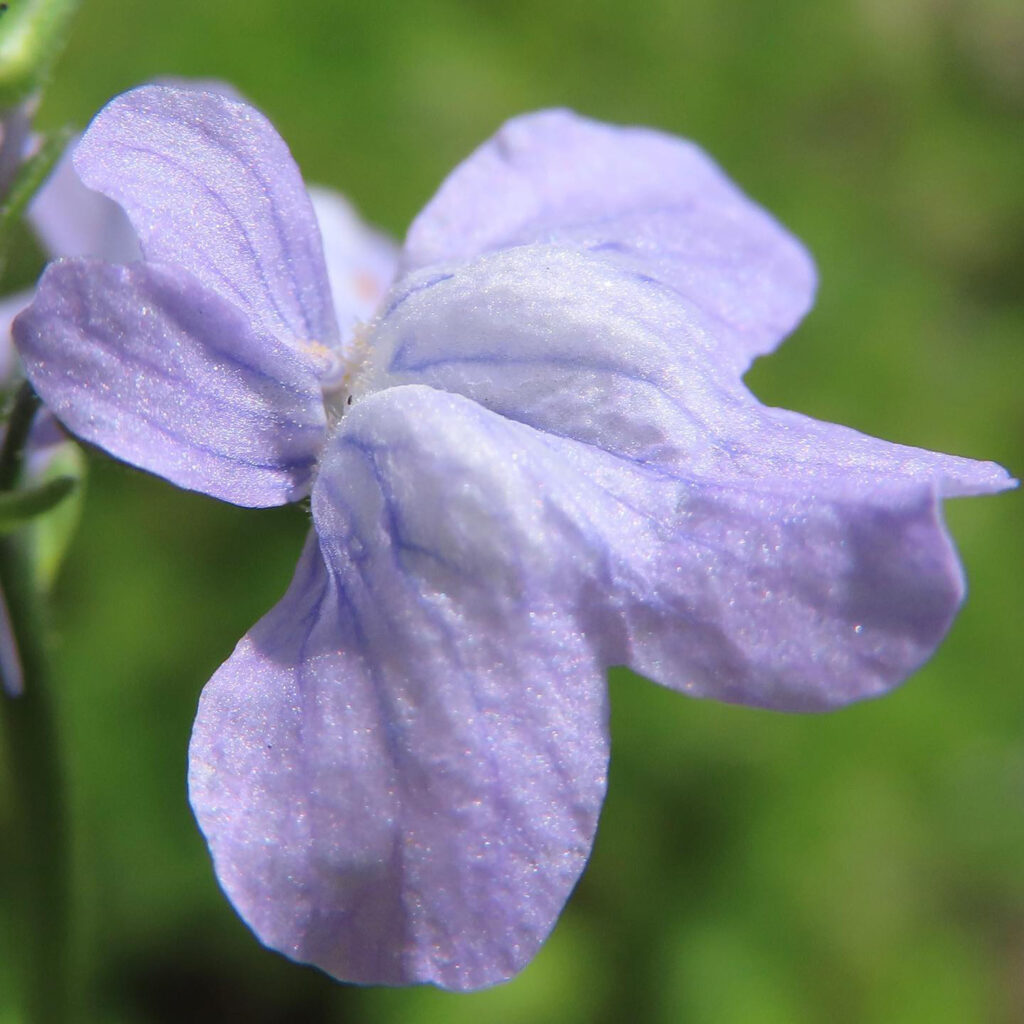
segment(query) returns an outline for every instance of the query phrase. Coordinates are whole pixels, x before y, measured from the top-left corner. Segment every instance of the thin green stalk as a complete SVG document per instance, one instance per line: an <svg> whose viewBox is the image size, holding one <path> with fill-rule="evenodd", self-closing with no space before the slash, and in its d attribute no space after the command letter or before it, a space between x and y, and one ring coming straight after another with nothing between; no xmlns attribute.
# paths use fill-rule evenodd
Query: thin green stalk
<svg viewBox="0 0 1024 1024"><path fill-rule="evenodd" d="M21 384L14 398L0 452L0 491L11 491L18 482L24 463L26 445L34 417L41 404L40 400L29 383L26 381Z"/></svg>
<svg viewBox="0 0 1024 1024"><path fill-rule="evenodd" d="M24 1024L64 1024L71 1019L69 939L69 849L64 777L50 687L38 589L24 545L24 533L19 531L0 538L0 584L8 611L14 650L24 687L19 696L0 696L0 723L13 800L14 822L6 834L12 846L8 882L15 902L15 955L21 955L23 1015ZM28 387L18 394L0 455L0 488L9 489L17 483L30 423L39 402Z"/></svg>

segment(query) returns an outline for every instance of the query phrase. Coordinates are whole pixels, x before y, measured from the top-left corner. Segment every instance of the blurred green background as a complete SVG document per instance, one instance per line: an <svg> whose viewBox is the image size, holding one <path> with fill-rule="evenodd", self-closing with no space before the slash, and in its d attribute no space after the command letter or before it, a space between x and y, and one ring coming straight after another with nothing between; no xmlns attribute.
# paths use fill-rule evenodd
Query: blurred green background
<svg viewBox="0 0 1024 1024"><path fill-rule="evenodd" d="M1023 500L1019 493L947 506L973 592L938 656L895 695L824 717L793 717L688 701L626 673L612 678L614 754L608 800L591 864L546 948L516 981L479 995L347 987L262 949L222 898L185 799L185 751L198 691L239 637L284 592L307 525L304 510L242 511L196 496L93 455L83 522L55 596L57 698L71 790L83 1019L116 1022L680 1022L698 1024L1024 1021L1024 873ZM86 0L40 115L42 124L84 123L111 95L161 74L227 78L270 115L309 179L347 192L368 218L399 236L449 168L511 114L564 104L598 118L657 126L699 140L749 192L801 236L816 256L822 280L817 308L778 354L757 364L748 379L761 398L892 439L997 461L1024 473L1024 6L1014 0L697 0L368 3L340 0ZM8 952L0 961L0 1022L18 1021L9 999ZM3 291L39 269L16 260ZM0 817L0 844L19 841Z"/></svg>

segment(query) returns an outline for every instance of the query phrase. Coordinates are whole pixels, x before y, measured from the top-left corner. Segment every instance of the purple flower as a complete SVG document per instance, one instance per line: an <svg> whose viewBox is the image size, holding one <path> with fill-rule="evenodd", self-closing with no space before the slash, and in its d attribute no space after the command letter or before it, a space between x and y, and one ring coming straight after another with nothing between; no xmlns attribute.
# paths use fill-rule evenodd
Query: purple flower
<svg viewBox="0 0 1024 1024"><path fill-rule="evenodd" d="M190 749L190 797L226 893L263 943L350 981L474 988L509 978L543 943L587 859L604 793L608 760L607 667L622 664L684 693L786 710L821 710L885 692L926 661L948 628L964 593L960 567L940 515L942 497L995 492L1013 484L1000 467L887 443L758 403L740 380L753 357L771 351L810 307L815 277L806 251L692 144L651 131L608 127L559 110L516 118L455 171L409 230L396 283L370 324L352 329L349 307L335 312L311 203L285 145L257 111L219 96L148 87L117 98L94 120L74 158L83 181L122 205L138 234L144 260L120 266L80 259L52 264L15 331L26 369L42 396L75 433L181 485L249 506L273 505L311 494L313 528L287 596L246 635L203 692Z"/></svg>

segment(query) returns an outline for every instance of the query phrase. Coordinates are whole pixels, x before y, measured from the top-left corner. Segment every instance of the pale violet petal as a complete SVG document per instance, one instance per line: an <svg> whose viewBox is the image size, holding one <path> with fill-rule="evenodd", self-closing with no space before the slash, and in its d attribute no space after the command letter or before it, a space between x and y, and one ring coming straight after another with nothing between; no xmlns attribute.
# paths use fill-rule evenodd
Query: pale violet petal
<svg viewBox="0 0 1024 1024"><path fill-rule="evenodd" d="M125 212L117 202L83 184L74 168L73 154L82 136L77 136L71 140L47 181L28 207L28 218L51 258L66 256L95 256L111 262L125 263L141 258L138 239ZM215 93L240 103L246 101L231 84L213 79L183 79L168 77L157 79L153 84L186 90Z"/></svg>
<svg viewBox="0 0 1024 1024"><path fill-rule="evenodd" d="M378 462L412 458L435 463L430 483L398 484L388 528L405 564L435 567L436 589L453 595L463 578L486 579L494 590L515 592L527 608L550 601L573 611L577 630L604 665L626 664L663 683L696 695L786 710L824 709L880 693L900 682L930 656L948 628L962 597L962 572L941 518L936 489L946 468L942 457L898 460L906 450L856 435L856 460L844 465L842 440L819 452L817 473L778 478L770 456L757 474L751 455L743 475L672 473L496 417L454 395L403 388L373 401L374 423L402 408L417 437L394 433L387 441L403 453L396 457L378 441ZM472 491L481 507L473 530L445 514L451 494L469 486L451 465L474 461L479 478ZM528 563L531 587L519 586L517 572ZM865 452L876 445L876 472L870 472ZM445 452L444 437L451 436L455 459ZM1009 485L1005 475L989 489ZM839 458L826 474L828 456Z"/></svg>
<svg viewBox="0 0 1024 1024"><path fill-rule="evenodd" d="M14 334L28 377L44 401L72 432L125 460L179 484L241 505L266 506L294 500L308 491L325 430L325 417L319 384L311 368L290 348L247 320L241 311L179 268L144 262L121 267L87 259L52 263L42 277L33 304L15 320Z"/></svg>
<svg viewBox="0 0 1024 1024"><path fill-rule="evenodd" d="M123 209L114 201L84 185L75 170L72 155L78 139L69 144L44 186L34 198L28 209L28 219L51 257L95 256L112 262L125 263L140 258L138 239Z"/></svg>
<svg viewBox="0 0 1024 1024"><path fill-rule="evenodd" d="M354 382L355 396L399 384L424 384L465 395L493 411L550 433L571 437L641 461L690 466L708 459L720 408L745 393L735 373L724 372L714 358L715 338L703 316L674 292L591 255L563 247L535 245L499 251L463 264L435 267L402 278L388 297L372 338L367 364Z"/></svg>
<svg viewBox="0 0 1024 1024"><path fill-rule="evenodd" d="M223 888L263 942L345 980L390 983L426 982L466 990L504 980L526 965L550 930L588 856L604 791L608 749L604 673L582 624L591 611L581 605L577 558L596 571L606 555L586 537L563 527L561 506L538 498L528 447L508 443L507 436L539 437L456 396L421 388L400 388L366 398L348 413L325 453L312 501L319 546L311 541L286 599L249 633L204 691L191 746L190 795Z"/></svg>
<svg viewBox="0 0 1024 1024"><path fill-rule="evenodd" d="M962 596L962 572L940 516L939 493L990 493L1015 484L999 466L894 445L799 416L780 434L766 409L758 449L749 437L741 458L722 437L714 445L724 461L703 473L639 463L581 444L467 412L456 401L449 412L464 439L483 434L510 475L509 494L518 486L534 501L559 510L544 536L551 548L541 556L562 579L577 578L582 591L576 605L606 664L627 664L661 682L703 696L789 710L822 709L877 694L899 683L929 657L949 626ZM795 422L808 426L803 446L815 455L796 455ZM422 515L440 517L441 497L435 505L424 499ZM499 579L498 559L479 570ZM792 467L781 471L783 452L791 453ZM491 491L495 501L510 500L505 492ZM566 534L586 539L568 544ZM500 457L497 436L507 451Z"/></svg>
<svg viewBox="0 0 1024 1024"><path fill-rule="evenodd" d="M714 358L714 330L702 313L672 290L597 257L556 246L525 246L486 255L469 263L420 271L398 282L375 331L369 360L355 384L355 395L398 384L425 384L463 395L500 414L552 434L572 438L670 473L739 480L795 479L813 487L816 479L859 472L865 488L888 475L937 487L943 496L988 492L1008 486L1008 475L997 466L882 442L843 428L761 405L728 367Z"/></svg>
<svg viewBox="0 0 1024 1024"><path fill-rule="evenodd" d="M902 682L931 656L950 626L964 593L958 558L943 524L936 489L914 479L843 473L838 466L831 480L720 479L662 475L567 441L551 441L560 447L562 481L599 488L623 506L619 520L602 529L609 550L608 597L620 618L607 635L616 638L610 657L661 683L691 695L787 711L825 710L881 694Z"/></svg>
<svg viewBox="0 0 1024 1024"><path fill-rule="evenodd" d="M823 494L855 486L868 494L881 481L914 482L933 487L941 498L991 494L1017 486L1017 481L999 464L884 441L841 425L819 421L796 412L763 406L751 396L734 410L728 425L730 436L722 445L718 472L725 478L774 480L779 486L809 487Z"/></svg>
<svg viewBox="0 0 1024 1024"><path fill-rule="evenodd" d="M263 942L345 980L473 988L507 978L529 960L547 933L585 860L603 792L607 746L602 667L624 663L686 693L791 710L821 709L882 692L918 666L941 639L963 593L960 572L930 485L880 478L872 489L837 475L825 489L674 475L493 414L461 396L415 385L369 395L353 405L327 449L312 499L315 530L288 595L244 640L204 691L191 749L190 793L223 887Z"/></svg>
<svg viewBox="0 0 1024 1024"><path fill-rule="evenodd" d="M308 189L322 237L325 261L340 331L342 349L347 348L358 326L373 319L383 296L391 285L395 276L398 252L397 244L386 235L363 222L349 202L337 193L324 187L310 185Z"/></svg>
<svg viewBox="0 0 1024 1024"><path fill-rule="evenodd" d="M138 233L145 258L182 267L261 323L265 329L298 344L335 345L337 331L316 220L301 177L288 148L264 116L251 107L211 92L149 85L118 96L95 117L74 154L75 168L85 184L121 204Z"/></svg>
<svg viewBox="0 0 1024 1024"><path fill-rule="evenodd" d="M815 276L812 261L802 245L761 208L749 200L699 147L688 141L649 129L602 124L561 109L516 117L454 170L412 225L405 245L404 268L411 270L445 262L460 261L506 246L543 242L571 244L602 253L679 291L714 321L721 352L740 371L755 357L771 350L803 318L813 299Z"/></svg>

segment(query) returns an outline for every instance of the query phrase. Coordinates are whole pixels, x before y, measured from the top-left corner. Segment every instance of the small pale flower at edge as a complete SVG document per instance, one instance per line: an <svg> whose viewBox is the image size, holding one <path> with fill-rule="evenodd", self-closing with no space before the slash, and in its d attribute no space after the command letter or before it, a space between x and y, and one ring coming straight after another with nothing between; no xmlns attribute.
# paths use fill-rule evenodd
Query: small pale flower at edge
<svg viewBox="0 0 1024 1024"><path fill-rule="evenodd" d="M251 507L311 498L313 527L288 594L241 641L202 692L190 750L190 798L227 896L263 943L347 981L476 989L515 975L544 942L587 860L604 794L608 762L607 667L623 665L684 693L782 710L822 710L887 691L924 663L946 632L964 593L960 565L941 518L941 498L997 492L1014 483L999 466L898 446L758 403L740 379L753 358L771 351L811 306L815 271L802 245L746 198L695 145L654 131L606 126L560 110L517 117L456 169L409 229L390 291L375 303L393 268L386 242L364 234L367 277L332 289L324 258L359 233L349 210L320 226L289 150L258 111L215 93L146 86L117 98L94 119L73 157L83 183L120 204L136 231L143 259L119 265L82 257L52 263L14 331L28 375L43 399L73 433L177 484Z"/></svg>

